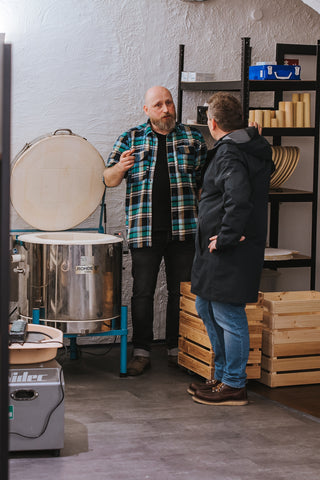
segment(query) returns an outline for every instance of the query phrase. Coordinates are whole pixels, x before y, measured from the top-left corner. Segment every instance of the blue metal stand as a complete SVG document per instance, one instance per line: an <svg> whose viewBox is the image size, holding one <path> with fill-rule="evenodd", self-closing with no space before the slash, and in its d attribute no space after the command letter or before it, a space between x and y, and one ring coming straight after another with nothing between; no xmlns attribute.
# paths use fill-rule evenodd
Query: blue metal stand
<svg viewBox="0 0 320 480"><path fill-rule="evenodd" d="M120 329L114 329L114 321L112 325L112 330L104 332L86 334L85 336L89 336L93 337L100 336L120 336L120 377L127 377L127 337L128 333L127 324L127 313L128 309L126 305L121 307L120 325ZM70 339L70 359L77 359L77 344L76 339L81 335L77 334L64 334L64 337ZM36 324L40 324L40 309L36 308L33 310L32 323Z"/></svg>
<svg viewBox="0 0 320 480"><path fill-rule="evenodd" d="M39 325L40 323L40 309L38 308L34 308L33 310L32 319L32 323L35 324Z"/></svg>

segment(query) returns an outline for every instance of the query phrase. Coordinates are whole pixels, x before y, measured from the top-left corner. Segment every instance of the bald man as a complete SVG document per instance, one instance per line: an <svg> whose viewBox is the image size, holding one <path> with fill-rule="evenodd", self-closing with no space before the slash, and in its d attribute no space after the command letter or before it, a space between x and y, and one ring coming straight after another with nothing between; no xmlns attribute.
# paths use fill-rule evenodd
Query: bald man
<svg viewBox="0 0 320 480"><path fill-rule="evenodd" d="M202 135L194 128L176 122L175 106L170 91L162 86L155 86L146 91L143 109L149 120L145 123L130 129L118 138L106 163L104 174L104 180L107 187L117 187L124 179L126 183L126 211L127 237L132 259L133 291L131 304L133 335L133 354L128 363L127 372L130 376L140 375L151 366L150 355L153 338L153 309L154 295L161 262L164 258L168 294L166 318L166 343L168 351L168 366L177 365L179 320L180 282L190 280L194 250L198 205L198 195L201 179L201 169L206 159L206 146Z"/></svg>

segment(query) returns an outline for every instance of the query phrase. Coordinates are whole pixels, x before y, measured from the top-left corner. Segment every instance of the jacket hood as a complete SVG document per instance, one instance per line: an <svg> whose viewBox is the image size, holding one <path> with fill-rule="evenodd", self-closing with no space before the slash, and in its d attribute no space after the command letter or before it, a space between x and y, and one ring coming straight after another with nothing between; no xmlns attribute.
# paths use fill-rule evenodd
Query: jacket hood
<svg viewBox="0 0 320 480"><path fill-rule="evenodd" d="M272 153L270 145L264 137L260 135L257 128L253 127L247 127L247 128L236 130L228 134L221 138L217 144L222 143L227 143L236 144L239 149L247 154L251 156L257 157L264 160L271 161L272 159Z"/></svg>
<svg viewBox="0 0 320 480"><path fill-rule="evenodd" d="M247 128L236 130L222 137L215 145L214 149L227 143L236 146L236 148L243 152L248 160L247 165L252 174L257 173L261 168L265 168L265 164L270 162L272 164L271 169L272 173L274 170L274 165L272 161L272 152L270 144L264 137L260 135L257 128L253 127L247 127Z"/></svg>

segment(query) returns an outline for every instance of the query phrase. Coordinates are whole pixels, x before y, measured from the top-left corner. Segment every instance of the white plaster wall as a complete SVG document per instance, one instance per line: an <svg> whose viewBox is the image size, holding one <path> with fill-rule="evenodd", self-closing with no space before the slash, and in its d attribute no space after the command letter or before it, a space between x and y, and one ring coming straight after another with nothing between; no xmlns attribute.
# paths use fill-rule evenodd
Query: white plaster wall
<svg viewBox="0 0 320 480"><path fill-rule="evenodd" d="M177 99L179 44L185 44L185 70L214 73L216 80L240 79L241 37L250 36L253 48L252 61L274 59L276 42L315 44L320 37L319 14L300 0L210 0L204 2L187 2L176 0L0 0L0 32L6 32L6 42L12 43L13 58L12 139L12 158L18 153L25 143L59 128L68 128L89 140L105 159L120 132L145 120L142 109L144 90L155 84L166 85ZM108 213L107 232L124 231L124 185L107 191ZM166 294L163 272L161 272L156 295L155 338L163 338ZM183 120L195 117L195 107L207 99L208 93L184 94ZM131 292L130 260L127 254L124 258L123 289L123 303L129 305ZM290 273L290 289L308 289L308 273L299 271ZM305 219L307 206L293 205L284 216L292 227L300 214ZM294 232L300 249L308 249L309 224L304 220L302 232ZM12 211L11 229L27 227L23 221ZM301 168L295 187L308 183L307 173ZM98 223L98 212L83 225L95 227ZM317 285L320 289L319 270Z"/></svg>

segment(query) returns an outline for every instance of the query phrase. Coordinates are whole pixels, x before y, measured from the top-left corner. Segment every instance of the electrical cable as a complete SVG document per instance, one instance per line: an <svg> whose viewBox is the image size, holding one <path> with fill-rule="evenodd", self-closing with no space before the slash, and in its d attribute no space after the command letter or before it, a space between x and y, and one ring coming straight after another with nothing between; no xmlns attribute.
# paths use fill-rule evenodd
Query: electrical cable
<svg viewBox="0 0 320 480"><path fill-rule="evenodd" d="M16 306L11 312L10 314L9 312L9 319L17 309L19 307Z"/></svg>
<svg viewBox="0 0 320 480"><path fill-rule="evenodd" d="M118 336L115 336L114 341L112 342L110 342L110 347L105 351L101 353L95 353L83 350L83 348L79 348L79 345L78 347L81 354L83 353L89 355L98 357L100 356L104 356L110 353L110 352L113 348L116 343Z"/></svg>

